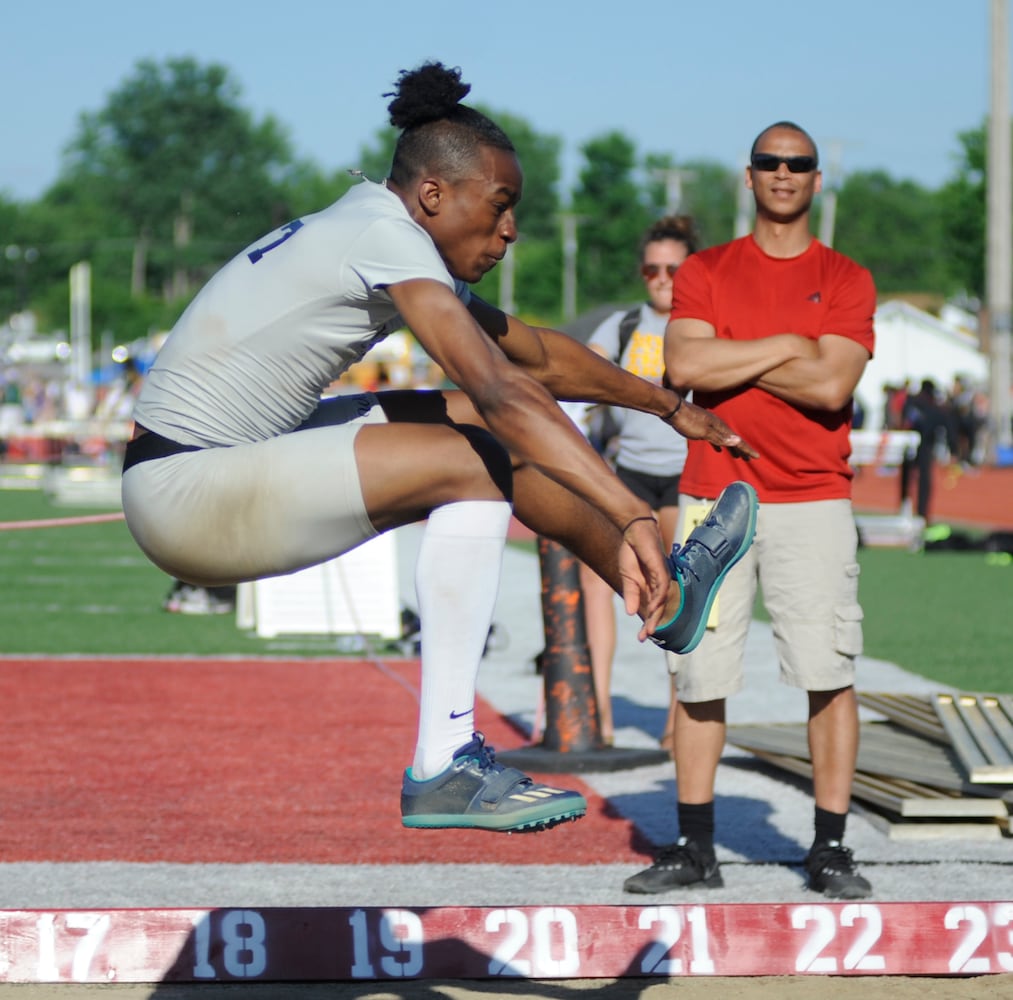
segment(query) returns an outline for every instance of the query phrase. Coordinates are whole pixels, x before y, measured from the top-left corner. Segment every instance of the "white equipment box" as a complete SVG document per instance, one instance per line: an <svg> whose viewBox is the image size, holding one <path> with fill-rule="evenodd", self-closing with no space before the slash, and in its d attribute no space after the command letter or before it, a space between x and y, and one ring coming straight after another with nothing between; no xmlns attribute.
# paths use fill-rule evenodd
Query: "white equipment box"
<svg viewBox="0 0 1013 1000"><path fill-rule="evenodd" d="M237 626L255 630L259 637L270 638L285 634L372 635L395 640L401 636L397 556L394 532L386 532L333 560L291 574L240 584L237 595Z"/></svg>

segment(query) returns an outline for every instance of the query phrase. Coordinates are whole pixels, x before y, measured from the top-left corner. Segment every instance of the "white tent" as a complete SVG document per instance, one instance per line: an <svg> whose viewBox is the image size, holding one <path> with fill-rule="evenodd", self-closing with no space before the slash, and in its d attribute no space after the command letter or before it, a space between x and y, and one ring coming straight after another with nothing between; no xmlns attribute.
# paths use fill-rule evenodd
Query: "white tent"
<svg viewBox="0 0 1013 1000"><path fill-rule="evenodd" d="M988 357L979 348L976 336L968 330L943 321L903 300L892 300L878 306L875 316L876 345L874 357L870 360L856 390L856 394L866 411L866 428L879 429L883 425L884 384L898 385L908 380L915 391L923 378L931 378L941 390L948 390L958 374L975 386L988 389Z"/></svg>

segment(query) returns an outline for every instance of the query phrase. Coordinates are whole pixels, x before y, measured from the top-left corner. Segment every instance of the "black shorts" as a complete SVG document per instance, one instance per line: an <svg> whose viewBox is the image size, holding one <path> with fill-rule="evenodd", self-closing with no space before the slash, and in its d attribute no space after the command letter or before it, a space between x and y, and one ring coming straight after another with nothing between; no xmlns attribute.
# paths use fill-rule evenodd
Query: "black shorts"
<svg viewBox="0 0 1013 1000"><path fill-rule="evenodd" d="M661 476L634 471L617 465L616 472L619 479L639 498L649 504L652 510L658 510L664 507L678 507L680 475Z"/></svg>

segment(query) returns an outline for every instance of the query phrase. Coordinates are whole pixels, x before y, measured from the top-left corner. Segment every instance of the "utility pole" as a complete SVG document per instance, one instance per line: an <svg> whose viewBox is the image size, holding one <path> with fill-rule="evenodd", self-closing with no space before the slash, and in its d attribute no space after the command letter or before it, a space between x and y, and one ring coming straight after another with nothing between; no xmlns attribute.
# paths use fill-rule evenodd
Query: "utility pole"
<svg viewBox="0 0 1013 1000"><path fill-rule="evenodd" d="M577 316L577 294L578 216L571 212L566 212L561 215L562 233L563 267L562 310L564 322L571 322Z"/></svg>
<svg viewBox="0 0 1013 1000"><path fill-rule="evenodd" d="M832 247L834 238L837 202L841 176L842 144L841 140L832 140L829 144L830 155L823 170L822 200L819 239L826 247Z"/></svg>
<svg viewBox="0 0 1013 1000"><path fill-rule="evenodd" d="M4 255L11 263L16 273L16 298L15 311L20 314L24 312L29 302L30 294L29 267L39 259L39 251L34 247L23 248L16 244L6 245Z"/></svg>
<svg viewBox="0 0 1013 1000"><path fill-rule="evenodd" d="M748 235L751 230L752 216L754 205L751 195L750 189L746 187L744 174L740 173L736 195L735 238L739 238ZM749 158L748 154L744 153L740 159L748 164Z"/></svg>
<svg viewBox="0 0 1013 1000"><path fill-rule="evenodd" d="M70 398L74 400L75 411L67 414L73 419L81 419L90 413L93 400L91 376L92 362L91 329L91 270L89 261L80 261L71 266L69 273L70 301L71 369L69 382Z"/></svg>
<svg viewBox="0 0 1013 1000"><path fill-rule="evenodd" d="M190 192L184 192L180 199L180 210L174 219L173 228L173 243L176 257L171 284L171 294L174 299L181 299L189 296L189 270L184 256L191 242L193 233L193 215L194 197Z"/></svg>
<svg viewBox="0 0 1013 1000"><path fill-rule="evenodd" d="M517 312L515 300L515 270L516 260L514 248L511 244L507 250L499 266L499 307L503 312L513 315Z"/></svg>
<svg viewBox="0 0 1013 1000"><path fill-rule="evenodd" d="M1009 86L1009 29L1007 0L991 0L991 92L988 134L986 248L986 288L990 357L990 397L995 429L996 449L1009 449L1011 444L1011 369L1010 365L1011 311L1013 304L1013 249L1011 191L1011 144Z"/></svg>
<svg viewBox="0 0 1013 1000"><path fill-rule="evenodd" d="M671 215L677 214L682 204L683 183L694 179L696 175L694 171L689 171L673 166L663 168L657 168L652 171L653 176L662 181L665 187L666 199L665 197L666 214Z"/></svg>

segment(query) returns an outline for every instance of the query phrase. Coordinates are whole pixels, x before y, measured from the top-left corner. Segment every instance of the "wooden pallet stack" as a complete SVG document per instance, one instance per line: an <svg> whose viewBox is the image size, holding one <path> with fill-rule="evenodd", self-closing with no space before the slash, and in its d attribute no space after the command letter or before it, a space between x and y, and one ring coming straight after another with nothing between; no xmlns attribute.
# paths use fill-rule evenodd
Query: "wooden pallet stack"
<svg viewBox="0 0 1013 1000"><path fill-rule="evenodd" d="M882 721L863 721L853 793L854 807L894 839L951 838L997 839L1013 830L1013 695L940 694L927 698L913 695L858 692L859 703L883 717ZM804 725L731 725L728 730L728 742L787 772L811 778L812 770Z"/></svg>

